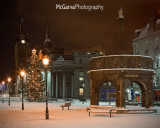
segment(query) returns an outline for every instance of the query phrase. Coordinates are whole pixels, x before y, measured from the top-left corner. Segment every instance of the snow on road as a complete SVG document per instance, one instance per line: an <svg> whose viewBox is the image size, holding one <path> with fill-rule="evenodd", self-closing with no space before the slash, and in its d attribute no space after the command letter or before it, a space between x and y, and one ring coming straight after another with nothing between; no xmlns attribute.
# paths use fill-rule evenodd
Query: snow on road
<svg viewBox="0 0 160 128"><path fill-rule="evenodd" d="M114 113L112 117L109 117L109 114L91 114L91 117L88 116L88 111L87 113L86 108L89 104L89 102L82 104L82 103L78 101L74 101L71 106L69 111L66 107L62 112L62 110L59 106L64 103L62 102L50 102L49 105L49 120L45 120L45 102L43 103L33 103L25 102L24 105L25 110L21 111L21 103L20 101L18 102L11 102L11 107L10 105L9 107L7 102L4 103L0 102L0 128L159 128L160 124L160 108L157 109L159 113L153 114L115 114Z"/></svg>

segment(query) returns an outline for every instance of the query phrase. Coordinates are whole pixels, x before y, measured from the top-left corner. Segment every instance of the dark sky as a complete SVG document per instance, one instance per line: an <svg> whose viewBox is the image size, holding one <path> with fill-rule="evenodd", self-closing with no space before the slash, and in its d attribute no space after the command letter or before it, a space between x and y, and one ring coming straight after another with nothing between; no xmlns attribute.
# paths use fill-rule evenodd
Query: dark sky
<svg viewBox="0 0 160 128"><path fill-rule="evenodd" d="M132 40L135 36L134 30L137 29L142 28L146 26L149 18L149 12L155 4L157 7L160 14L160 0L1 0L0 9L1 18L0 23L0 35L1 39L0 48L1 48L0 53L1 58L0 71L0 78L6 73L14 72L14 48L15 42L18 36L19 24L22 16L24 17L24 21L26 30L29 34L30 39L32 47L39 44L42 44L45 38L46 26L48 20L50 27L50 38L52 39L53 43L63 47L67 50L77 47L81 48L85 48L94 45L102 45L106 50L106 54L117 54L118 52L119 39L118 32L118 24L116 20L118 16L118 9L123 8L125 20L124 27L124 49L125 53L132 53ZM91 5L95 5L99 4L104 6L104 11L96 10L98 11L90 10L92 11L84 10L56 10L56 4L66 4L73 5L71 4Z"/></svg>

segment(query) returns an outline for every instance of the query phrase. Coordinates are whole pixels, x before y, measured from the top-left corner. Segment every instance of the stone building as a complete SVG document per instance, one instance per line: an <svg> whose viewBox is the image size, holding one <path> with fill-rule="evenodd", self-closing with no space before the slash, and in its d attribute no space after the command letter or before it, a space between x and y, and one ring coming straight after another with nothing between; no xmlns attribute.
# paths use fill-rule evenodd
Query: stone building
<svg viewBox="0 0 160 128"><path fill-rule="evenodd" d="M49 56L50 61L50 65L48 67L47 75L48 93L49 98L54 98L56 99L61 98L65 99L66 98L89 98L90 96L90 86L89 79L87 73L89 69L89 59L96 56L101 56L105 54L105 49L100 46L94 46L84 49L79 49L77 48L68 52L64 52L64 48L58 46L50 39L49 32L49 26L47 26L46 37L46 38L43 43L42 53L45 55ZM45 74L43 73L44 78L45 78ZM80 93L81 90L81 95Z"/></svg>
<svg viewBox="0 0 160 128"><path fill-rule="evenodd" d="M69 54L64 53L63 55L58 55L60 56L55 59L57 60L52 60L51 64L48 69L48 73L47 77L48 83L48 87L49 97L52 98L78 98L82 97L85 98L89 98L90 96L90 86L89 79L87 73L87 72L89 69L89 59L96 56L103 56L101 55L105 54L105 50L100 46L94 46L87 49L77 50L75 50L71 51Z"/></svg>
<svg viewBox="0 0 160 128"><path fill-rule="evenodd" d="M89 69L89 59L96 56L101 56L105 54L105 50L103 47L99 46L94 46L84 49L80 49L76 48L76 49L69 52L64 52L64 48L58 46L50 39L49 30L49 25L47 25L46 37L43 43L43 46L38 46L36 49L37 51L42 50L42 54L44 55L48 55L50 60L50 63L47 69L47 77L48 97L50 98L54 98L56 99L61 98L65 99L66 98L89 98L90 96L90 86L89 79L87 73ZM23 19L20 26L20 31L18 40L17 41L15 47L15 54L16 70L19 72L21 68L25 68L27 65L30 50L29 45L30 44L26 34L24 30L24 26ZM18 91L21 90L21 84L22 82L20 78L19 74L17 74L16 87L17 89L16 94L18 94ZM42 72L43 76L43 77L45 81L45 74L46 73ZM24 85L26 82L26 76L25 75L24 80Z"/></svg>
<svg viewBox="0 0 160 128"><path fill-rule="evenodd" d="M19 90L21 90L22 86L21 88L21 84L20 75L19 77L20 70L26 69L26 68L28 65L30 53L30 42L28 36L28 35L25 31L24 21L23 18L21 20L19 32L17 40L16 39L16 44L14 46L14 50L15 62L16 78L15 90L15 94L17 95ZM24 81L26 81L26 75L24 78Z"/></svg>
<svg viewBox="0 0 160 128"><path fill-rule="evenodd" d="M156 74L154 77L154 84L153 82L154 88L154 99L155 101L160 100L160 18L159 20L155 9L153 9L150 13L149 24L148 22L147 26L141 29L137 30L135 30L136 37L137 38L133 39L133 54L136 55L145 55L150 56L152 57L154 61L153 62L153 69L155 70Z"/></svg>
<svg viewBox="0 0 160 128"><path fill-rule="evenodd" d="M101 85L102 87L104 83L106 83L110 82L115 87L116 97L116 107L125 107L126 101L127 99L125 91L128 87L129 84L133 82L139 85L141 89L141 102L142 107L144 107L148 108L152 106L153 100L152 96L153 92L153 76L155 72L153 69L153 60L152 58L148 56L136 55L108 55L110 56L93 57L90 61L90 69L88 73L90 80L90 96L91 94L90 101L90 105L99 105L99 96Z"/></svg>

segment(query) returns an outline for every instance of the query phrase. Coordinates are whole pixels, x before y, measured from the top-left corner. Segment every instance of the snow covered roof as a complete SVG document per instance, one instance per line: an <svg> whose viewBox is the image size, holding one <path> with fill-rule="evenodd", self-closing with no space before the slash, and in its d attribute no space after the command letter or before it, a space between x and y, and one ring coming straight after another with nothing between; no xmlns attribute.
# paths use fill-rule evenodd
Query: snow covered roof
<svg viewBox="0 0 160 128"><path fill-rule="evenodd" d="M146 27L141 29L135 30L136 34L137 33L141 32L140 33L138 36L138 38L146 36L148 34L149 24L149 22ZM160 25L160 19L157 19L156 24L156 26Z"/></svg>
<svg viewBox="0 0 160 128"><path fill-rule="evenodd" d="M156 24L160 24L160 20L159 18L156 22Z"/></svg>
<svg viewBox="0 0 160 128"><path fill-rule="evenodd" d="M123 56L124 58L124 56L131 57L140 57L151 58L153 57L141 55L135 55L125 54L121 54L119 55L111 55L101 56L93 57L89 60L91 60L95 58L99 58L112 57L119 57Z"/></svg>
<svg viewBox="0 0 160 128"><path fill-rule="evenodd" d="M151 71L155 73L156 72L152 69L148 69L136 68L114 68L110 69L101 69L91 70L88 72L95 71L93 72L104 71L118 71L118 70L123 72L124 71L132 71L130 70L135 71Z"/></svg>
<svg viewBox="0 0 160 128"><path fill-rule="evenodd" d="M148 34L148 32L149 24L146 24L148 25L144 28L142 30L138 37L142 37Z"/></svg>

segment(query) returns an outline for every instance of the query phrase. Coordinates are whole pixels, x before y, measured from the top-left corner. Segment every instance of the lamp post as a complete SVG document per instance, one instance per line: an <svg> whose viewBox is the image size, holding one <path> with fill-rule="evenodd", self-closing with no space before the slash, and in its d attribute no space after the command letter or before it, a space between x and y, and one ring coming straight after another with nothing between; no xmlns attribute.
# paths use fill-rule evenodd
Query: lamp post
<svg viewBox="0 0 160 128"><path fill-rule="evenodd" d="M22 70L20 73L22 78L22 110L24 110L24 106L23 95L23 81L25 73L26 72Z"/></svg>
<svg viewBox="0 0 160 128"><path fill-rule="evenodd" d="M8 104L10 107L10 85L11 79L12 78L8 77L8 81L9 89L8 94L9 92L9 99Z"/></svg>
<svg viewBox="0 0 160 128"><path fill-rule="evenodd" d="M46 111L45 117L46 115L46 119L49 119L49 115L48 106L48 102L47 89L47 67L49 63L49 60L47 56L45 56L43 60L43 63L45 67L45 76L46 90L46 110L45 113Z"/></svg>

